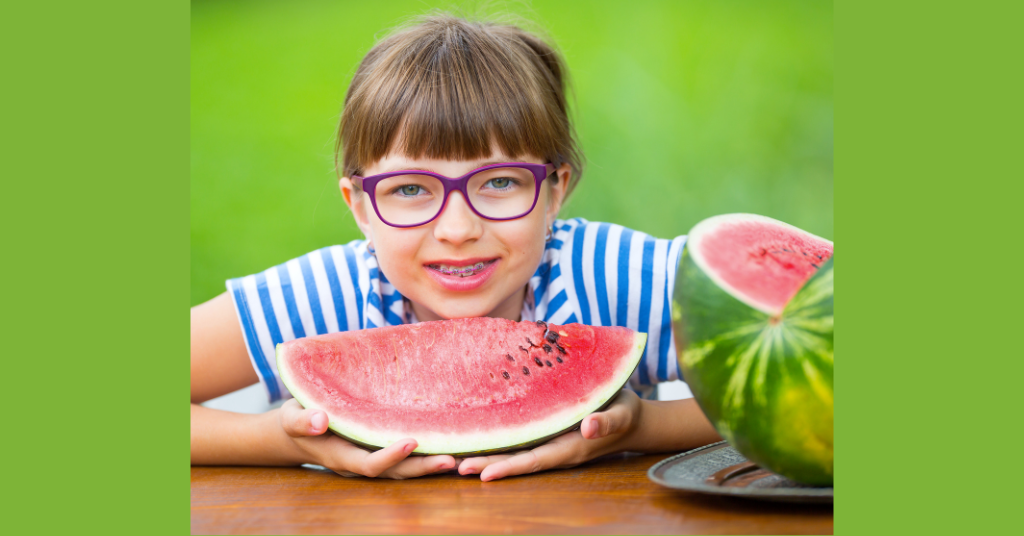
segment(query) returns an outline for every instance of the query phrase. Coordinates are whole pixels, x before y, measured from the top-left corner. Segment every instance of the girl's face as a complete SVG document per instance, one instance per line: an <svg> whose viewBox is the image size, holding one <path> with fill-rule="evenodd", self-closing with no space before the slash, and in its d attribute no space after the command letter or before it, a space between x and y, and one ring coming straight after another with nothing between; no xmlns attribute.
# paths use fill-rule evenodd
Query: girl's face
<svg viewBox="0 0 1024 536"><path fill-rule="evenodd" d="M550 179L543 181L535 208L523 218L506 221L493 221L476 216L461 193L452 191L440 215L420 227L394 228L380 220L365 193L354 191L349 177L340 180L341 191L360 228L373 245L381 271L402 295L412 302L414 311L419 321L485 316L519 319L527 283L538 267L544 251L546 232L557 216L570 178L571 168L567 163L557 170L557 184ZM454 179L487 164L517 161L544 164L542 160L535 158L513 159L499 152L478 160L461 161L418 159L392 154L364 169L364 177L399 170L428 170ZM482 263L483 268L468 277L443 273L478 266Z"/></svg>

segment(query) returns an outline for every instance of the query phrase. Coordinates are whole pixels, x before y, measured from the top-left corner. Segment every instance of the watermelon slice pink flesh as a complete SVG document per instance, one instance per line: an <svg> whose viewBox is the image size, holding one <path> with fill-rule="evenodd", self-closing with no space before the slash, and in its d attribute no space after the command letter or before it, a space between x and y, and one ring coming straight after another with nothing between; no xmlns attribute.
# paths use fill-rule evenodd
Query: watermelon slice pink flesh
<svg viewBox="0 0 1024 536"><path fill-rule="evenodd" d="M775 315L779 314L807 280L833 255L833 243L790 225L767 217L750 214L730 214L705 219L691 231L688 247L694 259L718 285L738 299L763 312Z"/></svg>
<svg viewBox="0 0 1024 536"><path fill-rule="evenodd" d="M418 441L417 454L462 454L496 452L535 444L575 427L587 415L605 406L622 388L640 360L647 336L625 328L559 325L488 318L470 318L337 333L294 340L277 346L278 371L286 386L304 407L324 410L329 415L330 429L347 439L370 448L381 448L409 436Z"/></svg>

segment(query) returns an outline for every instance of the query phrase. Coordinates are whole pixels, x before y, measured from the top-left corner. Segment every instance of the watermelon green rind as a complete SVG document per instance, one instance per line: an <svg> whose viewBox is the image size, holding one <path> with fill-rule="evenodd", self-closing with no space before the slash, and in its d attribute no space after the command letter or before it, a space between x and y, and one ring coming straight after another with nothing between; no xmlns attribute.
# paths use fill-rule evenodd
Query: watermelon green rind
<svg viewBox="0 0 1024 536"><path fill-rule="evenodd" d="M673 319L681 370L702 409L721 435L747 458L775 472L801 482L817 485L830 485L833 480L833 259L822 265L780 312L763 311L707 272L695 254L693 241L683 249L674 294ZM701 223L691 234L699 236Z"/></svg>
<svg viewBox="0 0 1024 536"><path fill-rule="evenodd" d="M417 440L418 446L413 455L447 454L462 456L489 454L523 449L543 442L578 427L584 417L609 405L618 393L623 388L638 365L645 347L647 335L634 332L629 355L623 357L610 379L597 389L582 403L532 421L527 428L502 428L500 423L484 432L449 434L442 430L414 433L405 433L400 430L386 430L386 426L349 422L331 417L329 421L329 429L337 435L353 443L372 450L380 449L398 440L411 437ZM292 377L292 370L286 363L283 344L277 346L278 371L282 380L296 399L304 408L325 410L331 416L330 412L316 403L312 394L303 392Z"/></svg>

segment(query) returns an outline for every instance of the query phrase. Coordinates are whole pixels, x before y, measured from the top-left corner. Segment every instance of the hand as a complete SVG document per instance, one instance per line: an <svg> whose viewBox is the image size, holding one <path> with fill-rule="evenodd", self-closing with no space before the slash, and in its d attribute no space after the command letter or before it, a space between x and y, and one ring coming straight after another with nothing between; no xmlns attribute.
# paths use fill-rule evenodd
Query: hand
<svg viewBox="0 0 1024 536"><path fill-rule="evenodd" d="M370 452L332 433L328 433L328 417L324 411L304 409L295 399L290 399L281 406L280 417L281 426L297 446L307 454L312 463L322 465L344 476L360 476L405 479L451 470L457 465L452 456L444 455L407 457L419 444L412 438L401 439L381 450Z"/></svg>
<svg viewBox="0 0 1024 536"><path fill-rule="evenodd" d="M641 400L632 390L623 390L605 411L591 414L583 419L579 430L566 433L528 451L511 454L503 454L465 459L459 466L458 472L463 475L480 474L481 481L490 481L510 476L531 473L556 468L563 468L575 466L603 455L624 450L630 436L640 422Z"/></svg>

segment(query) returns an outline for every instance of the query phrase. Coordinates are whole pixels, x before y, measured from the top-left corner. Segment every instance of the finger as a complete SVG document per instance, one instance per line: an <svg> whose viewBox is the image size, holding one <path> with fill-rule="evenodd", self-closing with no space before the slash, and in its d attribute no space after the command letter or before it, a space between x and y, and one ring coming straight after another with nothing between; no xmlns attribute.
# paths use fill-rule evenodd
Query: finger
<svg viewBox="0 0 1024 536"><path fill-rule="evenodd" d="M618 433L628 428L632 420L632 413L628 404L616 402L610 406L607 410L589 415L585 417L580 429L582 436L586 439L597 439Z"/></svg>
<svg viewBox="0 0 1024 536"><path fill-rule="evenodd" d="M289 435L293 437L314 436L327 432L329 421L327 414L321 410L303 409L293 398L281 406L281 425Z"/></svg>
<svg viewBox="0 0 1024 536"><path fill-rule="evenodd" d="M559 441L555 440L544 444L534 449L510 457L487 466L480 473L481 481L490 481L510 476L537 472L557 467L576 458L576 450L578 441Z"/></svg>
<svg viewBox="0 0 1024 536"><path fill-rule="evenodd" d="M585 418L581 428L581 432L583 437L590 440L602 438L618 432L622 427L620 423L621 419L617 419L615 415L607 412L597 414L593 414Z"/></svg>
<svg viewBox="0 0 1024 536"><path fill-rule="evenodd" d="M343 475L347 471L361 476L375 477L407 457L417 446L415 440L409 439L399 440L384 448L375 452L368 451L350 442L337 438L333 438L338 440L324 443L324 457L329 461L323 465Z"/></svg>
<svg viewBox="0 0 1024 536"><path fill-rule="evenodd" d="M327 444L329 451L325 454L330 463L325 465L343 476L360 476L394 478L399 479L416 477L443 471L448 471L455 467L456 463L453 457L446 455L408 457L417 446L417 442L410 438L397 441L385 448L372 453L339 437Z"/></svg>
<svg viewBox="0 0 1024 536"><path fill-rule="evenodd" d="M457 463L455 459L448 455L436 455L434 456L421 456L409 457L403 460L381 473L379 476L384 477L398 479L414 478L426 475L450 471L456 467Z"/></svg>
<svg viewBox="0 0 1024 536"><path fill-rule="evenodd" d="M480 474L486 467L492 464L506 460L512 457L512 454L502 454L498 455L484 456L464 459L458 468L459 474L464 475Z"/></svg>
<svg viewBox="0 0 1024 536"><path fill-rule="evenodd" d="M453 472L456 468L459 462L453 458L450 460L438 460L436 463L435 461L436 467L430 474Z"/></svg>
<svg viewBox="0 0 1024 536"><path fill-rule="evenodd" d="M407 458L412 451L417 447L418 443L411 438L397 441L382 449L374 452L369 452L350 443L340 448L341 453L346 459L346 465L353 471L366 476L375 477Z"/></svg>

